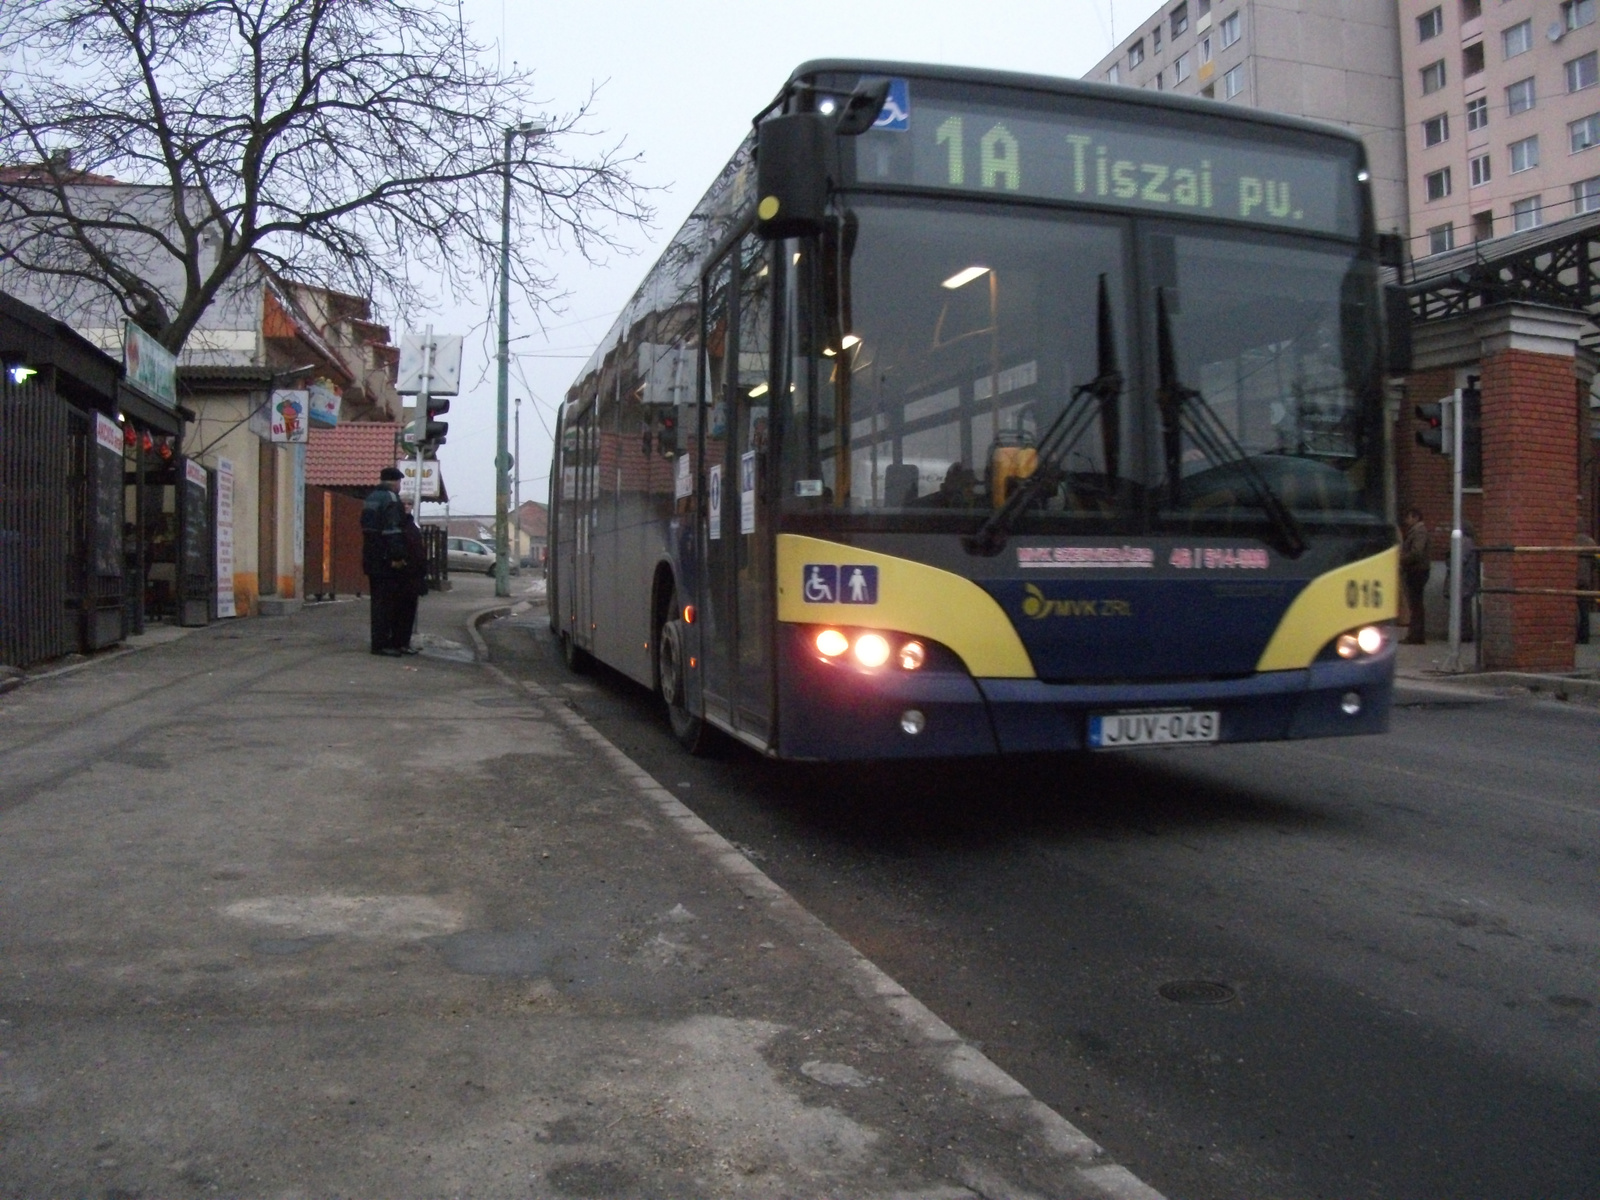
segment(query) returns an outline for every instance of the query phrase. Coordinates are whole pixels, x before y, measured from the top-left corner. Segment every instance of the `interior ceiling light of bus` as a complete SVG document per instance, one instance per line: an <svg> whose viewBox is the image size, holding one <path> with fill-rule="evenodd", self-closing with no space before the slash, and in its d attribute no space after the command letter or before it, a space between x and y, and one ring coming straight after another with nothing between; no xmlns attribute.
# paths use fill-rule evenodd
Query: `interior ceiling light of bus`
<svg viewBox="0 0 1600 1200"><path fill-rule="evenodd" d="M991 268L978 265L974 265L963 269L943 281L941 287L952 290L957 289L987 274Z"/></svg>

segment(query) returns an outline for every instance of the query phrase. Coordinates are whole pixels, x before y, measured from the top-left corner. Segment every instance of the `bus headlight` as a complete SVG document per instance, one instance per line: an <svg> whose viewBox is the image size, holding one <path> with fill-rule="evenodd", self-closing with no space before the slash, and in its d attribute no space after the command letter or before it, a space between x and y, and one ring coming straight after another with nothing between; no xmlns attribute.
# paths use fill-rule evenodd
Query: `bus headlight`
<svg viewBox="0 0 1600 1200"><path fill-rule="evenodd" d="M1335 642L1335 651L1339 657L1347 660L1377 654L1383 647L1387 638L1383 628L1376 625L1367 625L1355 631L1341 634Z"/></svg>
<svg viewBox="0 0 1600 1200"><path fill-rule="evenodd" d="M883 665L890 659L890 646L888 640L878 633L864 633L857 638L854 649L855 657L860 664L869 668L875 668Z"/></svg>
<svg viewBox="0 0 1600 1200"><path fill-rule="evenodd" d="M908 641L901 646L898 653L898 661L901 668L907 670L917 670L923 665L926 659L926 651L922 644L916 641Z"/></svg>
<svg viewBox="0 0 1600 1200"><path fill-rule="evenodd" d="M832 629L825 629L818 633L815 642L817 650L826 657L835 658L845 653L849 648L849 639L840 631Z"/></svg>

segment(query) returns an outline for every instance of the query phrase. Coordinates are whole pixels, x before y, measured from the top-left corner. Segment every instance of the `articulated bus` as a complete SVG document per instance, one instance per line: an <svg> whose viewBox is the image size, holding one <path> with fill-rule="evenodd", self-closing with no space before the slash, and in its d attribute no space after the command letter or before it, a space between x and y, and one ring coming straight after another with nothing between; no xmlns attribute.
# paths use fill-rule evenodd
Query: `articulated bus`
<svg viewBox="0 0 1600 1200"><path fill-rule="evenodd" d="M597 659L661 693L676 737L693 751L716 729L780 759L834 760L1066 751L1370 734L1387 729L1393 683L1397 561L1382 394L1388 321L1380 271L1393 245L1375 235L1362 144L1336 128L1193 99L1003 72L825 59L793 73L645 279L564 399L551 475L549 620L571 667Z"/></svg>

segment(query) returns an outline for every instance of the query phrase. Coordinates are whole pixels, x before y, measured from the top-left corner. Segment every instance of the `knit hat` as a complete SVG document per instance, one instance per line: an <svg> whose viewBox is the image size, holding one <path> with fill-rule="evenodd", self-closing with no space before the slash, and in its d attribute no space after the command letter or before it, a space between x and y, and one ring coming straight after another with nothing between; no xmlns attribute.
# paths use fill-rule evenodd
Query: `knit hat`
<svg viewBox="0 0 1600 1200"><path fill-rule="evenodd" d="M397 467L385 467L380 472L379 478L381 482L399 481L404 478L403 474Z"/></svg>

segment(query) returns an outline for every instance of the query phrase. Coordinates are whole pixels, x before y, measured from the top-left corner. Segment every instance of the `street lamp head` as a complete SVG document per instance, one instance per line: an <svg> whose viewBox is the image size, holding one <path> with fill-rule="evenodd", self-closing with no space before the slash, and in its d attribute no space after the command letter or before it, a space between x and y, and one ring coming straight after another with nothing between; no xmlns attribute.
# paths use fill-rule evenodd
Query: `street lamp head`
<svg viewBox="0 0 1600 1200"><path fill-rule="evenodd" d="M508 137L515 136L529 137L542 135L547 131L547 127L542 121L522 121L507 129L506 133Z"/></svg>

